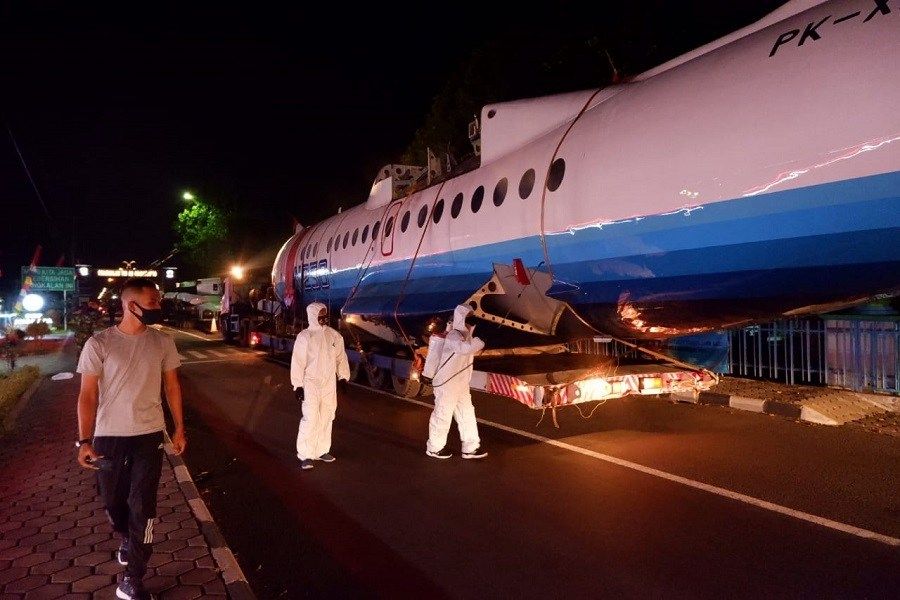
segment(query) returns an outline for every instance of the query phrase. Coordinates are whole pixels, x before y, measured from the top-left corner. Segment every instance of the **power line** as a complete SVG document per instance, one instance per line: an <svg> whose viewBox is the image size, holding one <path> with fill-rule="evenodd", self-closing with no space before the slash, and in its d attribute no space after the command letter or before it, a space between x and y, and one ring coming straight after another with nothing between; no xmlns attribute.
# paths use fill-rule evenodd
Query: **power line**
<svg viewBox="0 0 900 600"><path fill-rule="evenodd" d="M48 220L52 221L52 218L33 178L20 149L8 124L6 126L10 138L19 158L28 178Z"/></svg>

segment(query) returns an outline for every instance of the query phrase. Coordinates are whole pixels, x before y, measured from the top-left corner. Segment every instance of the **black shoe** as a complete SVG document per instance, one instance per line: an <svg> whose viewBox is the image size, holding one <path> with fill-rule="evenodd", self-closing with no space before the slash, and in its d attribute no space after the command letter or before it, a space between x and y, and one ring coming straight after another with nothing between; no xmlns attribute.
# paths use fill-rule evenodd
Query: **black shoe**
<svg viewBox="0 0 900 600"><path fill-rule="evenodd" d="M431 457L442 460L451 458L454 455L445 448L437 452L433 452L429 450L426 450L426 454Z"/></svg>
<svg viewBox="0 0 900 600"><path fill-rule="evenodd" d="M120 545L120 546L116 552L116 559L119 564L124 566L128 566L127 540L123 540Z"/></svg>
<svg viewBox="0 0 900 600"><path fill-rule="evenodd" d="M480 459L485 457L489 454L480 446L473 451L468 453L464 452L462 454L462 459Z"/></svg>
<svg viewBox="0 0 900 600"><path fill-rule="evenodd" d="M145 591L142 581L125 575L119 584L116 590L116 597L122 600L152 600L155 597Z"/></svg>

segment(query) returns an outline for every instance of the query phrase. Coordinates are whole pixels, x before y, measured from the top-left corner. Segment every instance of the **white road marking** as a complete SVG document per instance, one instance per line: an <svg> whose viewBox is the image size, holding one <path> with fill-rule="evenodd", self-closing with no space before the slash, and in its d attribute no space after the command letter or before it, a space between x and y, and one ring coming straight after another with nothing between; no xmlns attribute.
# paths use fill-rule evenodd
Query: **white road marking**
<svg viewBox="0 0 900 600"><path fill-rule="evenodd" d="M217 350L208 350L209 353L215 356L220 357L228 357L229 353L222 352Z"/></svg>
<svg viewBox="0 0 900 600"><path fill-rule="evenodd" d="M777 513L863 538L876 541L893 546L900 546L900 539L790 508L730 490L701 482L591 450L483 419L477 418L479 423L533 440L633 470L754 506ZM422 401L403 397L357 384L351 384L367 390L395 398L433 410L433 405Z"/></svg>
<svg viewBox="0 0 900 600"><path fill-rule="evenodd" d="M196 358L203 359L207 358L205 354L201 352L192 350L187 351L187 352Z"/></svg>
<svg viewBox="0 0 900 600"><path fill-rule="evenodd" d="M194 360L188 361L183 364L200 364L207 363L228 362L253 357L253 355L243 355L241 356L232 356L228 358L223 358L200 360Z"/></svg>
<svg viewBox="0 0 900 600"><path fill-rule="evenodd" d="M217 342L222 341L219 339L211 339L194 333L179 329L172 328L164 325L164 328L176 333L180 333L186 335L209 342Z"/></svg>

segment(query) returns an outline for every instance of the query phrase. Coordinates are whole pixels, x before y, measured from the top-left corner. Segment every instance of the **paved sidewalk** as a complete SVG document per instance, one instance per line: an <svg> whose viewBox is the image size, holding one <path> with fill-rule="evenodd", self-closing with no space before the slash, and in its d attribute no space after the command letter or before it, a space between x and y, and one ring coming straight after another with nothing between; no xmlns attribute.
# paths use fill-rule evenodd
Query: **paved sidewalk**
<svg viewBox="0 0 900 600"><path fill-rule="evenodd" d="M79 380L77 376L71 380L55 381L44 378L29 402L20 413L13 431L0 439L0 600L17 598L114 598L116 585L123 568L113 559L119 540L112 532L97 496L94 474L79 467L75 461L76 407ZM207 542L167 459L163 465L159 497L158 522L154 529L154 548L145 582L149 591L164 599L212 596L225 597L228 591Z"/></svg>

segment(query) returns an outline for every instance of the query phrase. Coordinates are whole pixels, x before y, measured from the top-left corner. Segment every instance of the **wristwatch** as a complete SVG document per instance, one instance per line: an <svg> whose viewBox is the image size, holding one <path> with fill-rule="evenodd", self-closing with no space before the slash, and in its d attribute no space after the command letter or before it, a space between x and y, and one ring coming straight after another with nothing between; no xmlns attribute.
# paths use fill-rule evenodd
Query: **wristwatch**
<svg viewBox="0 0 900 600"><path fill-rule="evenodd" d="M84 438L86 439L82 439L75 442L75 448L79 448L84 445L93 443L92 442L92 438Z"/></svg>

